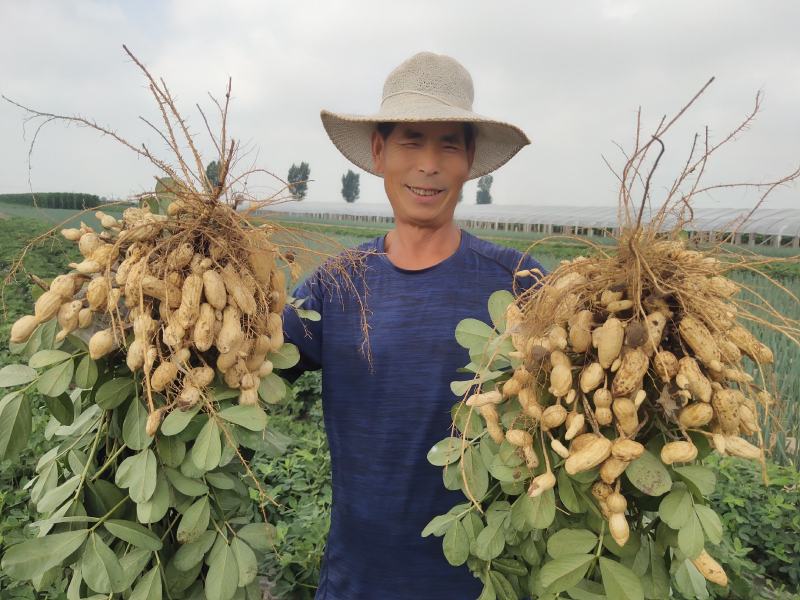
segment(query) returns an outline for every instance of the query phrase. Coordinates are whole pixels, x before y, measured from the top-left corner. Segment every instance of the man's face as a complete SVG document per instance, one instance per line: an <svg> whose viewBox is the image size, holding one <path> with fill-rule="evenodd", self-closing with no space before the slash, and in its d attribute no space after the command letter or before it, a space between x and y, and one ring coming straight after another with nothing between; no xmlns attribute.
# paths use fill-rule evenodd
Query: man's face
<svg viewBox="0 0 800 600"><path fill-rule="evenodd" d="M452 219L462 186L467 179L474 156L474 144L466 148L463 125L459 122L424 122L420 123L398 123L385 141L377 131L372 135L372 151L375 171L383 175L385 190L397 220L424 227L442 226Z"/></svg>

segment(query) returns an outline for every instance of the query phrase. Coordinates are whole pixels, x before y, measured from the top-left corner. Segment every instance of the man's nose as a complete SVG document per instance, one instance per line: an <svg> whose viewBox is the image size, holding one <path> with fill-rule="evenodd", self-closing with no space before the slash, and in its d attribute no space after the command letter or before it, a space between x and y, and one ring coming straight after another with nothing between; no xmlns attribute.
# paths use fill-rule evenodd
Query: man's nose
<svg viewBox="0 0 800 600"><path fill-rule="evenodd" d="M440 169L440 154L435 145L429 144L425 144L418 155L418 170L421 172L429 175L438 173Z"/></svg>

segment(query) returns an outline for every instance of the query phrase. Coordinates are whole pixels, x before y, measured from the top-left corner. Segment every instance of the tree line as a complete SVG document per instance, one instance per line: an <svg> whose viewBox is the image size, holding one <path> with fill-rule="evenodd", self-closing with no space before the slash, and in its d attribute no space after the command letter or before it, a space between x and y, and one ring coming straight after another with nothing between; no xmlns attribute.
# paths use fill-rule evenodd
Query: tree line
<svg viewBox="0 0 800 600"><path fill-rule="evenodd" d="M101 198L93 194L64 192L46 192L42 193L32 193L0 194L0 202L4 203L20 205L32 206L36 205L40 208L49 208L79 210L96 207L102 204Z"/></svg>
<svg viewBox="0 0 800 600"><path fill-rule="evenodd" d="M306 196L310 174L310 168L308 162L302 162L298 165L292 163L287 176L289 191L296 200L303 200ZM341 178L342 185L341 194L345 202L354 203L360 196L360 175L349 169ZM476 204L491 204L492 200L491 191L493 180L493 175L486 175L479 178L477 184ZM463 200L463 190L458 201Z"/></svg>

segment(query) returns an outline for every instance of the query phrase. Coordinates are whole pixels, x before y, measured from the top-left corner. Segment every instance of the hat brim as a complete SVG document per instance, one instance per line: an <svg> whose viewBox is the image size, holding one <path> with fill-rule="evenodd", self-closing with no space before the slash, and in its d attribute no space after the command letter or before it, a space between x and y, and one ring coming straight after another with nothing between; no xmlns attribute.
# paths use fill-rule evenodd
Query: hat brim
<svg viewBox="0 0 800 600"><path fill-rule="evenodd" d="M421 97L416 106L405 103L401 114L389 108L373 115L361 115L343 114L322 110L320 114L323 125L330 139L343 155L361 169L380 177L374 170L371 148L371 137L377 123L382 122L404 123L409 122L467 122L473 125L476 133L475 156L467 180L478 178L495 170L507 162L524 146L530 144L530 140L522 130L511 124L496 120L450 105L432 103Z"/></svg>

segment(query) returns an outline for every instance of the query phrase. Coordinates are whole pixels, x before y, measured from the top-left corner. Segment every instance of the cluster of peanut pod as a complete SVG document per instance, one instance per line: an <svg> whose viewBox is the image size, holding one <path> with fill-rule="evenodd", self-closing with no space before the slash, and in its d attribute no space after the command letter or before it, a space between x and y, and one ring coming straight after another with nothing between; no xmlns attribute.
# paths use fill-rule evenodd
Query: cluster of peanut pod
<svg viewBox="0 0 800 600"><path fill-rule="evenodd" d="M748 357L759 369L773 362L772 352L737 321L737 309L734 297L740 289L734 282L708 268L714 259L676 245L669 251L681 253L678 260L705 266L681 283L686 294L669 294L643 289L638 303L629 285L622 283L599 290L592 283L598 272L597 262L584 258L562 263L561 277L550 277L526 307L525 299L510 304L506 312L506 328L515 349L510 354L516 365L509 380L493 389L470 396L465 403L483 416L488 434L498 444L505 442L517 447L531 471L540 465L536 449L537 436L564 460L562 466L570 476L596 469L597 475L591 491L614 539L621 547L629 540L630 528L626 518L627 501L621 490L621 476L655 435L667 437L660 450L661 461L668 466L695 461L699 451L690 434L703 436L718 453L761 461L763 451L757 406L769 407L775 400L745 369L743 357ZM545 452L546 470L529 481L528 495L535 498L558 484ZM692 562L709 580L724 584L725 572L704 552ZM554 317L533 336L525 323L530 310ZM511 425L500 417L500 404L518 402L521 415Z"/></svg>
<svg viewBox="0 0 800 600"><path fill-rule="evenodd" d="M241 238L229 247L215 242L184 219L190 208L178 199L168 206L164 215L151 212L148 204L125 209L120 220L99 210L95 215L103 226L100 232L81 222L80 228L64 229L60 233L68 240L76 242L84 260L70 264L71 272L56 277L36 301L33 315L25 315L12 326L11 342L25 342L40 323L56 318L60 326L57 341L74 332L88 340L88 353L95 360L117 351L125 352L125 361L132 372L142 371L149 398L148 434L153 436L165 414L175 407L187 409L200 403L218 371L227 386L240 390L239 404L257 405L259 381L273 371L267 356L279 350L284 343L281 315L286 302L285 275L276 263L278 252L264 228L242 227L238 232ZM231 208L219 203L211 210L233 213ZM152 391L164 399L160 407L152 399ZM226 213L229 222L239 218Z"/></svg>

